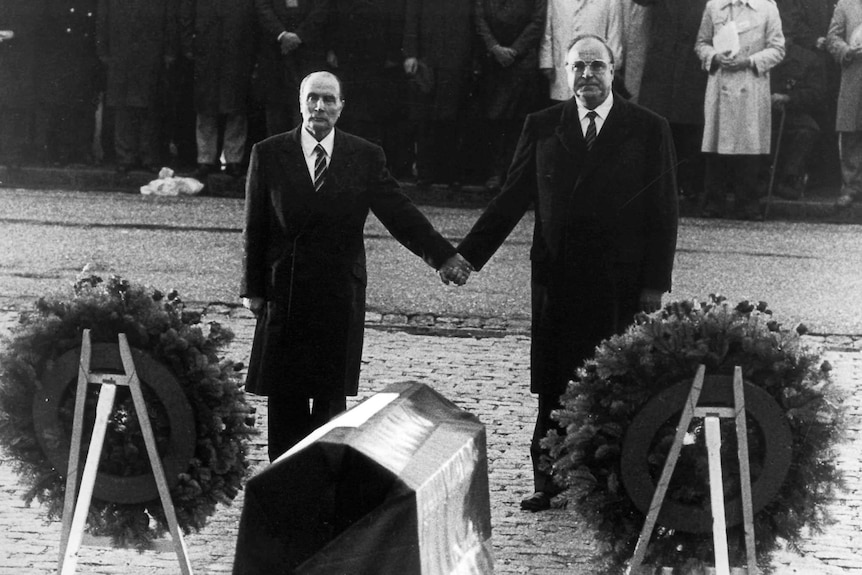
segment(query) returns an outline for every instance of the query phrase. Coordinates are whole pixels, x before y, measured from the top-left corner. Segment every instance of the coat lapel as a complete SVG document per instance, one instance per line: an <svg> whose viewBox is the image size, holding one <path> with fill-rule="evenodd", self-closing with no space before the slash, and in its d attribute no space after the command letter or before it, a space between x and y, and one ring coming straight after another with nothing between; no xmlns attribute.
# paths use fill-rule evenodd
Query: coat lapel
<svg viewBox="0 0 862 575"><path fill-rule="evenodd" d="M613 162L608 161L615 151L626 138L629 132L629 122L627 122L628 104L620 95L614 93L614 103L603 126L596 139L591 151L587 152L584 144L583 149L586 156L575 185L576 189L600 167L614 166ZM580 133L580 125L575 127ZM583 136L581 132L581 140L583 143Z"/></svg>
<svg viewBox="0 0 862 575"><path fill-rule="evenodd" d="M311 180L302 150L299 127L285 134L281 141L282 147L277 153L278 162L285 174L288 180L291 184L290 188L294 189L299 193L309 193L313 192L313 183Z"/></svg>

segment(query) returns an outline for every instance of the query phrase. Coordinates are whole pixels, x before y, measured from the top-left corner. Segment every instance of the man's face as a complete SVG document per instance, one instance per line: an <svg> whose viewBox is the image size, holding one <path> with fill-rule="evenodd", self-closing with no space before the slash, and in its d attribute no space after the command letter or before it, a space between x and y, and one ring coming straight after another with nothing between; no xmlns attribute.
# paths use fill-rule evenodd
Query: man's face
<svg viewBox="0 0 862 575"><path fill-rule="evenodd" d="M305 81L300 96L300 105L303 121L303 126L307 129L319 140L326 136L334 128L341 114L344 104L342 99L338 82L335 78L327 74L314 74Z"/></svg>
<svg viewBox="0 0 862 575"><path fill-rule="evenodd" d="M611 56L603 44L594 38L586 38L576 43L570 50L566 60L566 69L568 77L569 86L580 105L588 109L593 109L605 101L609 95L612 85L614 71L611 62Z"/></svg>

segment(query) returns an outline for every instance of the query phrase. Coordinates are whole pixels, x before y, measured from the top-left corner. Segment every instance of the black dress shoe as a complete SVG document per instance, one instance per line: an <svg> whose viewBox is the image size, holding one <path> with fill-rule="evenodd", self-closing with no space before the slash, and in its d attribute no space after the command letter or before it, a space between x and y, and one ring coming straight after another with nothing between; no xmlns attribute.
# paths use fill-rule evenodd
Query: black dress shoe
<svg viewBox="0 0 862 575"><path fill-rule="evenodd" d="M244 172L240 163L227 163L225 170L225 174L233 178L239 178L243 176Z"/></svg>
<svg viewBox="0 0 862 575"><path fill-rule="evenodd" d="M536 512L550 509L551 505L551 496L544 492L540 491L522 500L520 505L521 509L533 512Z"/></svg>

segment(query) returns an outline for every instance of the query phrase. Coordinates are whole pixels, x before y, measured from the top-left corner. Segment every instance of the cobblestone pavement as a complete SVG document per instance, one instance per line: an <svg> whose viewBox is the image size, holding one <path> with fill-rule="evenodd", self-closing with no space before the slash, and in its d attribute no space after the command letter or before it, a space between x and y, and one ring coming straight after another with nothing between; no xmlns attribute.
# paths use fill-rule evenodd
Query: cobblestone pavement
<svg viewBox="0 0 862 575"><path fill-rule="evenodd" d="M437 335L411 333L409 325L396 330L384 329L384 317L371 316L367 325L360 396L350 405L375 393L394 381L417 381L427 384L465 409L475 413L487 427L495 572L501 574L591 574L592 542L575 514L562 508L534 515L520 510L517 503L533 489L528 449L536 405L535 397L528 393L529 338L519 330L437 330ZM820 346L835 369L837 381L849 391L848 442L840 448L841 465L847 476L847 487L833 507L837 522L822 533L810 535L800 550L778 554L775 572L779 575L801 574L812 575L862 574L862 463L858 454L862 441L862 341L848 338L819 338L811 343ZM54 572L59 545L59 523L45 521L38 506L24 507L16 477L0 452L0 575L42 575ZM231 572L238 521L243 503L241 494L231 507L221 507L202 531L185 537L196 575ZM180 572L173 553L145 552L83 547L77 573L86 574L167 575ZM251 345L252 320L239 310L217 310L210 315L233 328L237 336L227 355L245 362ZM265 465L265 434L254 441L251 456L257 467ZM250 396L258 408L258 427L265 431L265 408L259 398ZM5 333L14 320L13 313L0 313L0 333Z"/></svg>

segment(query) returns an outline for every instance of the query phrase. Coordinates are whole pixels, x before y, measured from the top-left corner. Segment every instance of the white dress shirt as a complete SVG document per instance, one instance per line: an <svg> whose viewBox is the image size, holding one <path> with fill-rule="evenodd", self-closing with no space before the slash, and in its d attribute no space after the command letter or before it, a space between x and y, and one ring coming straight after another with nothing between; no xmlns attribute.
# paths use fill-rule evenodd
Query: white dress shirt
<svg viewBox="0 0 862 575"><path fill-rule="evenodd" d="M595 118L596 130L596 137L600 133L606 119L613 105L613 93L609 91L609 94L605 101L593 110L597 114ZM586 137L586 132L589 125L589 119L587 115L591 110L581 106L577 106L582 132Z"/></svg>
<svg viewBox="0 0 862 575"><path fill-rule="evenodd" d="M301 132L301 144L307 167L311 181L314 182L315 164L317 156L315 150L318 144L322 145L326 153L326 163L327 167L330 165L333 151L335 128L332 129L329 134L319 141L306 129L302 127Z"/></svg>

